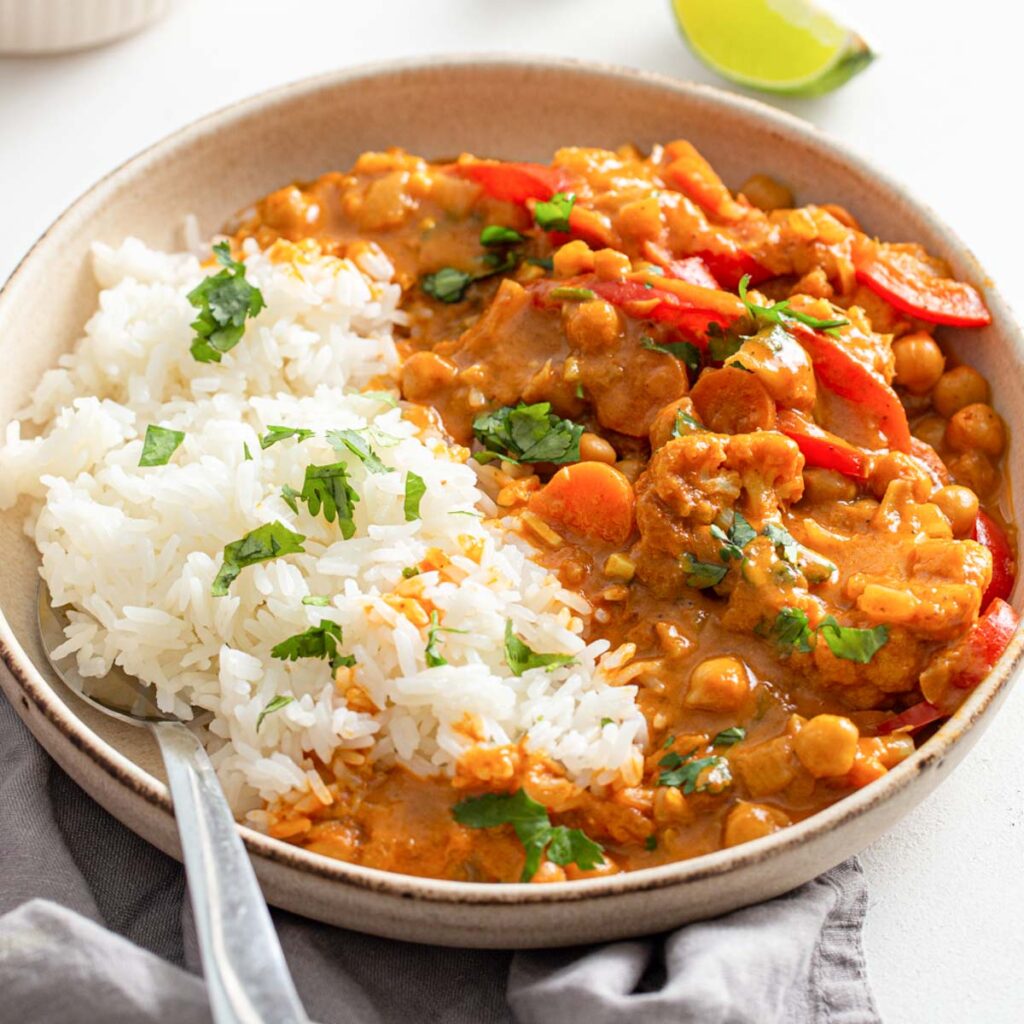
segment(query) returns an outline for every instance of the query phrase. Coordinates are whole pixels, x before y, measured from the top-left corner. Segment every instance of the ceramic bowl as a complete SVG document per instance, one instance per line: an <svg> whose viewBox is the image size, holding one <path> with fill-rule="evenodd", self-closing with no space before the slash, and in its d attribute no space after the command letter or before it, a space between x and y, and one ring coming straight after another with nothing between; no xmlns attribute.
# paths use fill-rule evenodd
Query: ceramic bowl
<svg viewBox="0 0 1024 1024"><path fill-rule="evenodd" d="M757 170L789 183L801 203L831 200L849 207L869 231L894 240L918 240L982 289L994 318L991 328L964 336L971 362L995 385L995 404L1004 410L1024 407L1023 341L1008 309L962 242L910 193L842 147L794 118L749 100L667 78L564 61L463 58L344 71L292 85L233 106L184 129L120 167L70 207L37 243L0 294L0 328L6 368L0 380L0 424L20 408L46 368L74 343L96 300L87 251L94 239L113 243L131 233L160 248L179 245L182 219L192 212L204 233L215 232L234 211L277 186L349 165L360 151L399 145L419 154L443 156L466 150L495 157L546 160L559 145L649 144L678 137L691 138L734 187ZM866 846L927 795L959 762L997 711L1020 659L1024 639L1018 634L990 676L920 750L884 777L808 820L756 842L676 864L600 879L540 886L457 883L399 876L331 860L241 828L269 902L301 914L384 936L449 945L515 947L572 944L651 932L762 900L793 888ZM0 647L13 676L1 673L7 695L39 741L85 790L122 821L163 850L178 857L178 841L158 755L147 733L99 716L67 692L48 669L34 627L38 556L23 532L23 505L0 519L5 564L0 587ZM1010 460L1017 507L1022 507L1023 448L1014 445Z"/></svg>

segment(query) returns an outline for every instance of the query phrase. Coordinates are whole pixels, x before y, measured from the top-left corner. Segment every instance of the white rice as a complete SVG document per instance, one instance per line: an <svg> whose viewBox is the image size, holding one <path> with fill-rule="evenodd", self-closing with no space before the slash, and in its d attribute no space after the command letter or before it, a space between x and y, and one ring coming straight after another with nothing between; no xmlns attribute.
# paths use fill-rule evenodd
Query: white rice
<svg viewBox="0 0 1024 1024"><path fill-rule="evenodd" d="M189 351L195 312L185 295L206 274L194 255L157 253L130 238L117 248L94 247L100 305L73 352L45 375L23 417L39 436L24 439L20 421L9 423L0 453L0 508L27 494L33 503L26 527L42 554L42 573L57 604L70 606L67 640L55 654L74 656L82 676L101 676L114 664L156 686L161 707L188 718L196 707L213 713L207 739L218 771L237 813L301 792L325 793L310 754L326 763L346 748L423 775L453 772L457 759L475 742L463 727L471 720L487 745L520 741L556 760L581 785L603 784L634 769L646 734L633 686L613 684L627 652L614 652L601 664L609 644L581 639L591 609L530 558L530 548L499 524L470 463L434 430L420 430L381 392L357 393L393 377L398 361L391 330L403 317L390 265L377 254L353 263L296 249L288 261L247 248L247 278L261 289L267 306L219 365L196 362ZM280 496L283 484L301 489L306 466L340 460L322 433L335 427L363 430L390 473L370 474L355 456L344 456L359 499L352 539L299 503L297 515ZM281 661L270 656L273 645L324 620L342 625L342 652L356 656L355 681L380 711L351 710L324 660ZM244 568L225 598L210 595L225 545L274 520L305 536L305 552ZM446 666L426 666L426 632L385 600L432 548L442 551L455 567L458 584L434 571L421 574L422 597L449 631L438 635ZM537 652L572 654L572 666L514 676L505 663L503 640L507 622ZM149 423L184 431L187 437L165 467L137 466ZM419 520L406 523L402 500L409 470L427 482ZM292 438L261 450L258 438L272 423L313 429L317 435L301 443ZM256 722L275 697L293 697L289 703ZM326 608L302 604L306 596L328 596Z"/></svg>

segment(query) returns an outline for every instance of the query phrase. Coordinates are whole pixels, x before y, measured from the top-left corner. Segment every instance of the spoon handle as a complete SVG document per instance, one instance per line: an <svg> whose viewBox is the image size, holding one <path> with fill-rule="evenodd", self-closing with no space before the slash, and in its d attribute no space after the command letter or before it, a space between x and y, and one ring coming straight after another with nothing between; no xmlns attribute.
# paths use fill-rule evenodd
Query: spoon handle
<svg viewBox="0 0 1024 1024"><path fill-rule="evenodd" d="M180 722L163 722L152 726L163 755L178 826L203 967L215 1024L309 1024L291 978L271 918L217 776L198 738Z"/></svg>

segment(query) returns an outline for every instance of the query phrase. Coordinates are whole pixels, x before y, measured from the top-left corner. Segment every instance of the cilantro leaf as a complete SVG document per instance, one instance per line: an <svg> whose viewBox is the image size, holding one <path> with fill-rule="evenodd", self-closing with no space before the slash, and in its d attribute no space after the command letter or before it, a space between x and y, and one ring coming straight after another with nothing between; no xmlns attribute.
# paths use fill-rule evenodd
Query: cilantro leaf
<svg viewBox="0 0 1024 1024"><path fill-rule="evenodd" d="M520 403L516 406L506 406L479 416L473 423L474 434L487 450L512 461L529 462L571 463L580 460L579 441L584 431L583 426L570 420L561 418L550 412L550 403L542 402L531 405Z"/></svg>
<svg viewBox="0 0 1024 1024"><path fill-rule="evenodd" d="M410 579L421 574L422 570L417 566L407 566L402 569L401 574L404 579Z"/></svg>
<svg viewBox="0 0 1024 1024"><path fill-rule="evenodd" d="M421 500L426 491L425 481L416 473L408 471L406 477L404 499L404 515L406 523L421 519L420 506Z"/></svg>
<svg viewBox="0 0 1024 1024"><path fill-rule="evenodd" d="M385 474L390 472L389 468L381 461L368 442L358 431L349 429L327 431L327 438L333 448L341 454L346 450L357 456L369 472L376 474Z"/></svg>
<svg viewBox="0 0 1024 1024"><path fill-rule="evenodd" d="M714 523L710 529L712 536L723 544L720 555L724 562L732 559L741 560L743 556L743 548L757 537L757 533L745 518L739 511L734 511L732 522L727 533Z"/></svg>
<svg viewBox="0 0 1024 1024"><path fill-rule="evenodd" d="M240 539L225 546L223 550L223 562L212 585L211 592L214 597L226 596L231 583L237 578L244 567L285 555L305 552L302 543L305 537L290 530L278 521L260 526Z"/></svg>
<svg viewBox="0 0 1024 1024"><path fill-rule="evenodd" d="M657 785L680 787L685 795L697 792L719 792L731 783L732 779L729 763L726 758L715 755L695 760L684 760L677 754L668 754L658 763L667 770L660 772Z"/></svg>
<svg viewBox="0 0 1024 1024"><path fill-rule="evenodd" d="M743 740L746 736L746 732L745 728L738 726L733 726L721 731L712 739L711 744L714 747L730 747Z"/></svg>
<svg viewBox="0 0 1024 1024"><path fill-rule="evenodd" d="M354 508L360 497L348 482L346 463L340 462L322 466L310 465L306 468L303 488L297 498L306 504L311 515L316 516L323 509L324 518L331 524L337 516L342 535L346 539L351 538L355 531Z"/></svg>
<svg viewBox="0 0 1024 1024"><path fill-rule="evenodd" d="M175 451L183 441L186 436L183 432L150 424L147 428L139 463L139 467L149 467L166 465Z"/></svg>
<svg viewBox="0 0 1024 1024"><path fill-rule="evenodd" d="M243 455L244 461L252 461L253 457L251 452L247 443L243 443Z"/></svg>
<svg viewBox="0 0 1024 1024"><path fill-rule="evenodd" d="M731 333L726 333L716 324L710 324L708 330L708 355L713 362L724 362L739 351L743 343L742 339Z"/></svg>
<svg viewBox="0 0 1024 1024"><path fill-rule="evenodd" d="M806 326L835 335L840 327L848 325L851 321L842 317L824 320L793 310L788 298L765 307L754 303L747 298L747 291L750 281L750 275L744 275L739 282L738 293L750 316L759 323L774 324L784 327L786 320L797 321Z"/></svg>
<svg viewBox="0 0 1024 1024"><path fill-rule="evenodd" d="M439 301L447 303L456 303L463 299L468 288L474 279L473 275L461 270L451 267L444 267L437 271L422 277L420 283L423 292Z"/></svg>
<svg viewBox="0 0 1024 1024"><path fill-rule="evenodd" d="M548 271L553 271L553 259L550 257L529 257L526 261L527 264L539 267Z"/></svg>
<svg viewBox="0 0 1024 1024"><path fill-rule="evenodd" d="M294 436L298 442L302 442L309 438L314 436L315 431L304 428L296 428L277 425L268 425L267 433L259 437L260 448L265 450L278 442Z"/></svg>
<svg viewBox="0 0 1024 1024"><path fill-rule="evenodd" d="M436 667L447 665L447 660L439 653L439 633L452 633L465 634L466 630L439 626L439 614L435 611L431 613L430 622L427 632L427 643L425 647L425 659L428 667Z"/></svg>
<svg viewBox="0 0 1024 1024"><path fill-rule="evenodd" d="M294 513L298 514L297 498L298 500L301 494L288 484L284 484L281 490L281 497L291 509Z"/></svg>
<svg viewBox="0 0 1024 1024"><path fill-rule="evenodd" d="M487 225L480 233L480 243L486 247L513 245L526 241L525 237L516 230L500 225Z"/></svg>
<svg viewBox="0 0 1024 1024"><path fill-rule="evenodd" d="M591 839L581 830L552 825L545 806L531 799L522 788L513 794L488 794L463 800L452 808L452 815L458 823L471 828L489 828L512 825L527 854L520 880L527 883L535 875L546 849L549 860L561 865L575 863L583 870L590 870L604 863L603 848Z"/></svg>
<svg viewBox="0 0 1024 1024"><path fill-rule="evenodd" d="M579 301L590 301L597 297L595 292L588 288L564 286L553 288L549 294L550 298L558 300Z"/></svg>
<svg viewBox="0 0 1024 1024"><path fill-rule="evenodd" d="M534 651L524 642L515 635L512 622L509 618L506 622L504 641L505 657L507 665L515 676L519 677L529 670L537 668L545 668L549 671L575 662L573 655L557 654L542 654Z"/></svg>
<svg viewBox="0 0 1024 1024"><path fill-rule="evenodd" d="M672 431L672 437L682 437L685 433L698 432L703 432L706 428L693 417L681 410L677 411Z"/></svg>
<svg viewBox="0 0 1024 1024"><path fill-rule="evenodd" d="M295 701L294 696L284 695L278 695L271 699L261 711L258 716L256 722L255 731L258 732L266 716L275 712Z"/></svg>
<svg viewBox="0 0 1024 1024"><path fill-rule="evenodd" d="M687 585L700 589L710 588L722 582L728 569L724 566L699 561L688 553L683 555L680 561L684 569L687 573L686 580Z"/></svg>
<svg viewBox="0 0 1024 1024"><path fill-rule="evenodd" d="M806 613L800 609L787 607L780 610L768 633L780 649L783 655L794 653L809 653L811 649L811 631Z"/></svg>
<svg viewBox="0 0 1024 1024"><path fill-rule="evenodd" d="M881 625L871 628L842 627L832 615L822 620L818 627L818 634L822 636L835 657L863 664L869 663L873 657L889 640L889 630L887 626Z"/></svg>
<svg viewBox="0 0 1024 1024"><path fill-rule="evenodd" d="M327 658L332 669L344 666L350 667L356 663L352 655L339 655L337 647L342 641L342 627L331 620L322 619L319 626L310 628L283 641L272 648L271 653L272 657L283 660L295 661L304 658Z"/></svg>
<svg viewBox="0 0 1024 1024"><path fill-rule="evenodd" d="M546 231L557 231L565 233L571 231L570 220L570 215L576 199L575 195L557 192L548 201L538 201L534 208L534 219L538 227Z"/></svg>
<svg viewBox="0 0 1024 1024"><path fill-rule="evenodd" d="M657 837L651 833L644 841L644 848L648 851L653 851L657 849Z"/></svg>
<svg viewBox="0 0 1024 1024"><path fill-rule="evenodd" d="M302 605L323 607L330 605L330 598L325 596L309 595L302 598Z"/></svg>
<svg viewBox="0 0 1024 1024"><path fill-rule="evenodd" d="M670 355L682 361L691 375L696 375L700 371L702 363L700 351L694 344L684 341L656 343L649 336L645 335L640 338L641 348Z"/></svg>
<svg viewBox="0 0 1024 1024"><path fill-rule="evenodd" d="M792 564L796 564L800 546L794 537L781 525L769 522L765 526L762 531L762 535L766 537L774 544L779 557Z"/></svg>
<svg viewBox="0 0 1024 1024"><path fill-rule="evenodd" d="M258 315L265 305L262 292L246 280L244 264L232 259L228 242L222 242L212 248L217 259L225 269L206 278L186 296L190 304L199 311L191 326L195 334L190 350L196 361L220 363L223 354L236 346L243 336L245 319Z"/></svg>

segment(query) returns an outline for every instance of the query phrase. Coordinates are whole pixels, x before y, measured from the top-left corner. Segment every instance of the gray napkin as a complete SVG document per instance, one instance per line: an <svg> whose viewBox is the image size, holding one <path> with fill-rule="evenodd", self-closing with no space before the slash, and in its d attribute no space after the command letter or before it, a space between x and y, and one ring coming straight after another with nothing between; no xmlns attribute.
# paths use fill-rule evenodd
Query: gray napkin
<svg viewBox="0 0 1024 1024"><path fill-rule="evenodd" d="M517 953L436 948L395 942L341 930L276 910L273 914L290 967L310 1017L325 1024L505 1024L610 1024L625 1021L641 1024L881 1024L866 978L860 937L867 895L858 863L850 861L783 897L663 936L596 947ZM91 801L38 747L7 703L0 700L0 1018L25 1024L204 1024L210 1021L181 867L133 834Z"/></svg>

